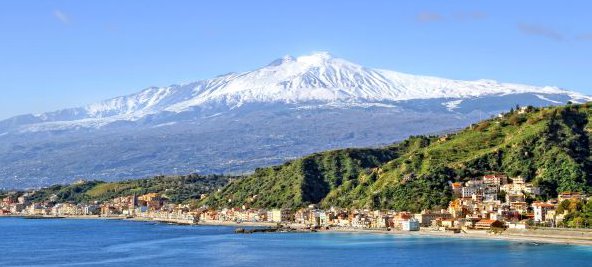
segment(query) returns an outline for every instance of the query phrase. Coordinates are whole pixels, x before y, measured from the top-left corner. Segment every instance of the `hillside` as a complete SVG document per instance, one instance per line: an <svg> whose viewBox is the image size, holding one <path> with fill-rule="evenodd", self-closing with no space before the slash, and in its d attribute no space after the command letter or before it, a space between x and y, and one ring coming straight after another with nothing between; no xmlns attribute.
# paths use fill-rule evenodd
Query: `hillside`
<svg viewBox="0 0 592 267"><path fill-rule="evenodd" d="M409 74L364 66L326 53L316 53L298 57L287 56L262 67L240 73L232 73L184 84L148 88L133 94L105 100L90 105L37 114L27 114L0 121L0 189L38 188L55 184L68 184L80 179L112 181L165 174L188 173L214 174L219 173L250 173L258 167L270 166L317 152L352 147L375 147L401 141L411 135L437 134L460 129L480 120L507 110L516 105L549 106L569 102L586 102L592 98L573 91L551 86L536 86L506 83L483 79L467 81Z"/></svg>
<svg viewBox="0 0 592 267"><path fill-rule="evenodd" d="M449 181L462 181L491 172L504 172L512 177L520 175L540 186L545 197L553 197L560 191L589 191L591 183L590 132L591 127L592 105L588 104L545 108L530 107L511 111L502 116L480 122L454 134L441 137L412 137L398 144L381 149L363 150L339 150L316 154L275 167L258 169L254 175L233 183L220 192L209 197L203 203L214 206L236 206L246 203L256 207L283 207L294 208L314 203L323 206L384 208L415 211L447 205L452 196L448 185Z"/></svg>
<svg viewBox="0 0 592 267"><path fill-rule="evenodd" d="M215 175L203 176L193 174L184 176L160 176L152 178L108 183L101 181L91 181L79 182L68 185L56 185L35 191L29 199L34 202L54 201L59 203L63 202L76 203L86 203L94 201L100 202L123 196L127 196L135 194L140 195L148 193L161 193L174 203L181 203L199 199L202 194L208 193L224 186L232 179L239 177L221 176Z"/></svg>
<svg viewBox="0 0 592 267"><path fill-rule="evenodd" d="M209 203L222 206L228 199L232 199L230 205L248 203L254 206L263 207L300 206L310 203L316 203L322 200L325 195L338 188L344 183L357 178L362 172L389 161L397 156L398 147L388 147L383 149L346 149L314 154L300 159L288 162L281 166L257 169L254 174L240 182L231 184L223 189L220 194L210 198Z"/></svg>

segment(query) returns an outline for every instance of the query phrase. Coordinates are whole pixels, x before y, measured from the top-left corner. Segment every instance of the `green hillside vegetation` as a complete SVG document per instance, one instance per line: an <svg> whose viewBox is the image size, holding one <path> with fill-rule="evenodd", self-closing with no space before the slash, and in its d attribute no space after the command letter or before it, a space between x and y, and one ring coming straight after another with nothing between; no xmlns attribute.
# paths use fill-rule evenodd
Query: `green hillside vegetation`
<svg viewBox="0 0 592 267"><path fill-rule="evenodd" d="M445 207L452 198L449 182L462 181L491 172L507 173L511 178L520 175L542 188L544 198L555 197L559 191L573 191L588 192L590 188L590 119L592 112L590 104L545 108L528 108L510 111L502 116L483 121L456 133L441 137L412 137L398 144L380 149L347 149L315 154L279 166L257 170L254 175L232 183L221 191L211 196L201 203L216 207L248 204L254 207L275 207L296 208L311 204L319 204L324 207L330 206L364 208L375 208L416 211L426 208Z"/></svg>
<svg viewBox="0 0 592 267"><path fill-rule="evenodd" d="M102 202L108 200L118 197L131 195L135 194L140 195L148 193L160 193L167 197L172 203L185 203L198 200L200 199L201 194L208 193L224 186L234 177L214 175L202 176L194 174L183 176L160 176L152 178L109 183L100 181L90 181L68 185L56 185L36 191L30 199L35 202L48 201L55 194L54 202L86 203L96 201Z"/></svg>
<svg viewBox="0 0 592 267"><path fill-rule="evenodd" d="M241 205L245 203L258 207L277 207L284 206L295 207L319 202L330 192L340 187L346 182L357 178L362 172L386 162L396 157L397 153L397 147L389 147L382 149L350 149L331 151L315 154L274 167L257 169L254 174L238 182L233 183L223 189L222 192L208 199L207 203L216 206L226 206L228 199L233 200L227 205Z"/></svg>
<svg viewBox="0 0 592 267"><path fill-rule="evenodd" d="M566 199L559 203L557 209L557 213L559 214L567 212L566 216L562 222L560 222L558 226L562 227L581 228L588 228L592 226L592 201L588 200L583 202L579 200L573 199L570 200Z"/></svg>

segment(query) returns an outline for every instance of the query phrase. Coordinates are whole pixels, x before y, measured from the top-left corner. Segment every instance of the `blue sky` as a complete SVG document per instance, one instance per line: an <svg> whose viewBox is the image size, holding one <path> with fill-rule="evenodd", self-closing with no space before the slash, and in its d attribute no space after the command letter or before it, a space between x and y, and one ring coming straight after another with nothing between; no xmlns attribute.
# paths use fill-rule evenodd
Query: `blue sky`
<svg viewBox="0 0 592 267"><path fill-rule="evenodd" d="M385 68L403 72L461 79L490 79L539 85L554 85L592 95L592 15L592 2L588 1L356 1L96 1L15 1L0 1L0 119L23 113L40 112L81 105L135 92L149 86L160 86L203 79L233 71L246 71L262 66L287 53L296 56L317 51L328 51L332 54L369 67Z"/></svg>

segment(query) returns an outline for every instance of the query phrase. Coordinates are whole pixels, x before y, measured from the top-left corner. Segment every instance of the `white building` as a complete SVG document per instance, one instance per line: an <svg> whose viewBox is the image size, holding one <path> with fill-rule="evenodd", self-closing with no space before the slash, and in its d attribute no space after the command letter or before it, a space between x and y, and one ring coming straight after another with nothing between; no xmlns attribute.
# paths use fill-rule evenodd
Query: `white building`
<svg viewBox="0 0 592 267"><path fill-rule="evenodd" d="M401 229L404 231L419 231L420 229L420 224L418 220L414 218L411 218L408 220L401 221Z"/></svg>
<svg viewBox="0 0 592 267"><path fill-rule="evenodd" d="M485 184L492 185L500 186L500 185L508 183L507 182L507 176L503 175L495 174L490 174L492 175L487 175L483 176L483 180Z"/></svg>
<svg viewBox="0 0 592 267"><path fill-rule="evenodd" d="M534 212L534 221L538 223L546 221L546 217L547 211L556 209L554 208L556 207L552 204L545 203L541 202L536 202L532 204L532 205Z"/></svg>
<svg viewBox="0 0 592 267"><path fill-rule="evenodd" d="M474 187L463 187L461 191L461 194L463 198L469 198L478 193L478 188Z"/></svg>
<svg viewBox="0 0 592 267"><path fill-rule="evenodd" d="M267 217L269 222L286 222L290 221L290 214L289 210L285 209L274 209L270 211L269 210Z"/></svg>

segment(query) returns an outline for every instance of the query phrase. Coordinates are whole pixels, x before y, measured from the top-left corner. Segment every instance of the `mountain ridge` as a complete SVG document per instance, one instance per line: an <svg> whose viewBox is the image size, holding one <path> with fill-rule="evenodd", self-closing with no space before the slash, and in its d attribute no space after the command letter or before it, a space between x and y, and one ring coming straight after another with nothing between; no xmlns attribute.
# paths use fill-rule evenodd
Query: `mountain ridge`
<svg viewBox="0 0 592 267"><path fill-rule="evenodd" d="M239 73L233 73L191 83L161 87L150 87L137 93L110 99L82 107L72 108L38 114L30 114L22 116L29 119L20 125L46 124L50 130L56 125L75 127L79 126L98 127L118 121L134 121L163 112L181 113L196 109L201 109L210 116L218 111L224 112L251 103L270 103L303 104L318 102L345 107L358 104L390 105L401 101L450 98L448 107L452 109L465 99L496 95L504 95L526 93L534 93L542 100L557 104L561 102L547 98L544 94L558 94L567 95L574 103L592 99L579 93L549 86L541 87L507 83L501 83L491 80L460 81L428 76L411 75L388 70L367 68L340 58L333 57L327 51L298 57L286 56L256 70ZM14 121L14 117L4 121Z"/></svg>
<svg viewBox="0 0 592 267"><path fill-rule="evenodd" d="M232 73L197 82L161 87L150 87L136 94L115 98L87 106L34 115L23 115L0 121L0 188L38 187L58 183L66 183L80 179L113 181L165 174L191 173L210 174L230 173L237 174L250 173L256 168L275 164L320 151L350 147L371 147L400 141L412 135L448 132L498 114L518 105L539 107L591 100L588 96L554 87L540 87L499 83L489 80L461 81L405 74L369 68L323 53L297 57L284 57L256 70L240 73Z"/></svg>
<svg viewBox="0 0 592 267"><path fill-rule="evenodd" d="M541 188L542 198L554 198L561 191L590 192L592 188L592 152L592 102L587 104L544 108L527 107L505 113L498 117L478 122L458 132L440 136L413 136L398 144L372 149L347 149L321 152L310 155L276 166L257 169L254 175L235 181L220 191L212 194L201 203L213 207L238 207L245 205L252 207L299 208L313 203L326 208L333 207L406 210L416 212L421 210L446 207L453 196L449 184L453 182L464 182L489 173L502 173L512 177L520 176Z"/></svg>

